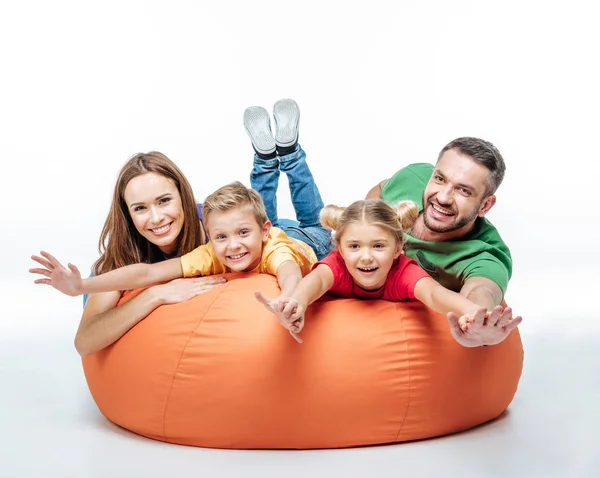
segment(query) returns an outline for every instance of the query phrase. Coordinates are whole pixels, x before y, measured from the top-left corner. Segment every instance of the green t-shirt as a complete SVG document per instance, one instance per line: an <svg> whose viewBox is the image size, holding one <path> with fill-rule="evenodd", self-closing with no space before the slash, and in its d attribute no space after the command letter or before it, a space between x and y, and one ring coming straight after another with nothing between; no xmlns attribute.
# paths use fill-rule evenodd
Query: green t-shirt
<svg viewBox="0 0 600 478"><path fill-rule="evenodd" d="M467 279L474 277L486 277L498 284L504 295L512 272L512 261L509 249L503 241L495 227L485 218L478 218L472 230L465 236L456 240L437 242L423 241L406 233L405 255L414 259L436 280L447 288L458 292ZM413 200L422 211L422 198L425 187L433 171L433 165L425 163L415 163L400 170L384 184L381 194L382 198L391 205L401 200Z"/></svg>

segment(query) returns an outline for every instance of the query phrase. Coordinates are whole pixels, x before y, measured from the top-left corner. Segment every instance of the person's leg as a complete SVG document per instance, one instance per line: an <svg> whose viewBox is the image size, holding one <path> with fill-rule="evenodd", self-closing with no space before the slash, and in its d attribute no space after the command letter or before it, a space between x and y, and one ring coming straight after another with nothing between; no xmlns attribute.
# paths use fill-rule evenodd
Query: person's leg
<svg viewBox="0 0 600 478"><path fill-rule="evenodd" d="M289 237L301 240L312 248L316 255L319 261L329 254L334 247L334 245L331 232L321 226L314 226L300 227L297 222L285 219L280 219L280 227Z"/></svg>
<svg viewBox="0 0 600 478"><path fill-rule="evenodd" d="M279 159L279 170L287 174L292 202L296 215L298 225L287 225L284 229L288 235L307 242L315 251L319 259L325 256L332 249L331 233L320 225L319 215L324 205L319 191L306 161L306 155L298 143L298 137L300 113L298 106L295 101L287 99L276 102L273 113L276 127L275 143Z"/></svg>
<svg viewBox="0 0 600 478"><path fill-rule="evenodd" d="M251 187L260 194L264 202L267 215L273 226L278 227L279 221L277 213L277 199L276 195L277 191L280 172L279 169L279 161L276 159L261 159L255 153L253 167L250 176Z"/></svg>
<svg viewBox="0 0 600 478"><path fill-rule="evenodd" d="M280 171L287 173L292 202L296 213L296 218L299 222L301 227L314 226L319 226L319 214L324 205L314 179L306 162L306 154L298 144L300 111L296 101L289 99L283 99L276 102L273 108L273 115L275 123L275 141L277 153L279 157Z"/></svg>
<svg viewBox="0 0 600 478"><path fill-rule="evenodd" d="M287 174L292 202L300 227L320 226L319 215L324 205L319 191L306 161L306 155L300 145L296 145L296 150L292 153L279 158L279 170Z"/></svg>
<svg viewBox="0 0 600 478"><path fill-rule="evenodd" d="M244 126L251 140L255 152L253 166L250 176L251 187L260 194L264 202L267 215L273 226L278 226L277 203L276 195L277 191L280 172L279 171L279 161L276 155L275 141L271 133L269 116L266 110L261 107L248 107L244 113Z"/></svg>

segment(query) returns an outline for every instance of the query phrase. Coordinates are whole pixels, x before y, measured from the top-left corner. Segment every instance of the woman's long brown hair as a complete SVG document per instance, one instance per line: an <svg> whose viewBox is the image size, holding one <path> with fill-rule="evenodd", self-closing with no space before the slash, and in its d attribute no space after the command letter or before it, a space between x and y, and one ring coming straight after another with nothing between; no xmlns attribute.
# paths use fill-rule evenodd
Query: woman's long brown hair
<svg viewBox="0 0 600 478"><path fill-rule="evenodd" d="M205 232L200 220L192 189L188 181L179 168L168 158L164 154L157 152L137 153L124 165L118 177L114 190L112 203L99 240L99 246L100 258L94 263L93 272L97 275L134 263L152 263L159 262L165 259L165 254L155 245L139 234L132 220L124 199L124 192L129 182L136 177L151 172L172 180L180 193L184 218L183 226L178 238L178 246L175 255L180 256L187 253L206 242Z"/></svg>

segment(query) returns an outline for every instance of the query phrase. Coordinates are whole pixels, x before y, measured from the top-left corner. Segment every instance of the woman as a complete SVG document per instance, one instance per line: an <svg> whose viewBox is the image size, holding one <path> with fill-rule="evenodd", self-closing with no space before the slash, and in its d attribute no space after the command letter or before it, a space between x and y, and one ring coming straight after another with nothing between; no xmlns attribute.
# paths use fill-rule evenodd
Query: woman
<svg viewBox="0 0 600 478"><path fill-rule="evenodd" d="M158 152L136 154L123 167L116 182L111 207L99 240L100 257L93 266L93 274L97 275L126 265L140 262L153 263L169 258L183 255L207 241L190 184L176 165L164 155ZM113 343L160 305L182 302L226 282L222 277L203 277L188 279L179 279L163 284L152 286L124 304L118 305L122 292L101 293L90 295L87 299L75 340L75 346L80 355L84 356L98 351Z"/></svg>

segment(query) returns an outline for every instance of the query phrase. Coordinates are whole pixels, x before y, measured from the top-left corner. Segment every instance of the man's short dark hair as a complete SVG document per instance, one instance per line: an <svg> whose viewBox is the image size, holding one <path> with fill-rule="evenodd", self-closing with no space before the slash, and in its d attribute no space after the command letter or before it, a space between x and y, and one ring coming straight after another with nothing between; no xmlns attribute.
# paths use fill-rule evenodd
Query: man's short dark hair
<svg viewBox="0 0 600 478"><path fill-rule="evenodd" d="M505 174L505 164L502 156L499 151L492 143L479 138L469 137L462 137L454 140L447 144L441 151L438 156L438 161L446 151L453 149L457 150L462 154L468 156L478 163L484 166L490 171L489 180L486 190L487 195L493 195L502 182Z"/></svg>

